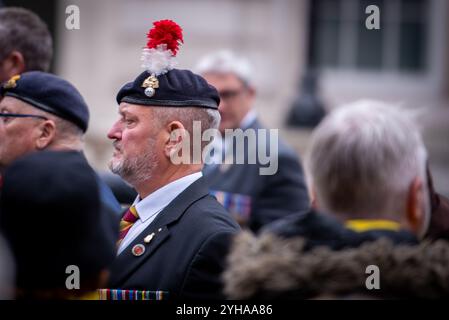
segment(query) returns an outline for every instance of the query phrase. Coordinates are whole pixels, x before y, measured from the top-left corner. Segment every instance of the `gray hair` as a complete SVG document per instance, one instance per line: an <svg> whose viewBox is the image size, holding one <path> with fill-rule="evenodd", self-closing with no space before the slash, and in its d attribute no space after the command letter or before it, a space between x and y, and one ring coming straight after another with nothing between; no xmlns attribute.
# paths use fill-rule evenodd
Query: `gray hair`
<svg viewBox="0 0 449 320"><path fill-rule="evenodd" d="M306 167L310 184L314 187L319 206L324 210L349 217L361 213L369 217L377 217L398 216L405 211L406 198L411 184L414 178L419 177L426 188L426 166L427 154L419 131L411 119L404 111L400 111L394 106L375 101L360 101L345 106L336 110L326 117L313 134L310 148L306 161Z"/></svg>
<svg viewBox="0 0 449 320"><path fill-rule="evenodd" d="M251 76L252 74L252 68L250 62L246 58L240 57L231 51L227 50L223 50L210 54L201 58L194 70L198 73L202 74L211 73L232 73L236 75L245 85L250 85L252 82Z"/></svg>
<svg viewBox="0 0 449 320"><path fill-rule="evenodd" d="M160 126L163 126L167 124L172 121L176 120L181 122L189 133L192 134L193 126L193 121L201 121L201 125L202 131L209 129L217 129L219 125L221 118L218 110L208 108L192 107L152 107L154 111L155 118L159 119Z"/></svg>
<svg viewBox="0 0 449 320"><path fill-rule="evenodd" d="M33 114L39 115L45 117L50 120L54 121L56 129L54 143L61 147L65 147L81 151L83 145L84 139L84 133L82 129L72 122L67 120L48 112L36 108L32 106L28 106L33 109Z"/></svg>
<svg viewBox="0 0 449 320"><path fill-rule="evenodd" d="M12 51L17 50L23 55L25 62L25 67L27 71L35 70L44 71L49 70L53 54L52 42L52 38L46 25L36 14L24 8L9 7L0 9L0 61L4 60Z"/></svg>
<svg viewBox="0 0 449 320"><path fill-rule="evenodd" d="M180 121L184 126L189 133L192 140L195 135L193 133L193 124L195 120L201 122L201 134L205 131L209 129L217 129L220 123L221 119L219 111L215 109L195 107L152 107L154 111L154 115L159 121L161 127L167 124L172 121ZM208 143L203 141L202 148Z"/></svg>

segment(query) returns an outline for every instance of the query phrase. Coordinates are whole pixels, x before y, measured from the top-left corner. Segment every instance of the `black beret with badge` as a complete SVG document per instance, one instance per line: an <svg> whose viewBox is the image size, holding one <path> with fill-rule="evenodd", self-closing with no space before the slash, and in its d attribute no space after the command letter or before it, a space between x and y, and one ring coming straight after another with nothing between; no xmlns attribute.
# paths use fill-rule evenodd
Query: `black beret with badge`
<svg viewBox="0 0 449 320"><path fill-rule="evenodd" d="M75 124L85 132L88 128L89 116L88 106L81 95L75 87L67 81L55 75L49 73L38 71L29 71L13 77L3 84L0 88L0 97L9 96L23 101L37 108L55 115L71 122Z"/></svg>
<svg viewBox="0 0 449 320"><path fill-rule="evenodd" d="M179 46L183 41L182 30L176 23L170 20L162 20L153 23L153 27L147 34L148 42L142 53L142 66L146 69L135 80L124 85L117 94L117 103L125 102L133 104L152 106L177 107L200 107L204 108L217 109L220 101L217 90L212 86L208 84L204 78L188 70L174 69L177 63L176 56Z"/></svg>

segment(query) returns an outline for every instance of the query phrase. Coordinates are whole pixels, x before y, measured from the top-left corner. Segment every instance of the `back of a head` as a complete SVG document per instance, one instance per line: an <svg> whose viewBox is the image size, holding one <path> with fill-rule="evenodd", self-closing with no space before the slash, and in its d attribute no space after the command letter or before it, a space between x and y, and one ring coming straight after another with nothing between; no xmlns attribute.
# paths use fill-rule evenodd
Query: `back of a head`
<svg viewBox="0 0 449 320"><path fill-rule="evenodd" d="M1 208L0 227L14 254L17 268L17 286L25 291L48 289L65 289L67 266L74 265L79 268L81 276L81 289L88 289L83 287L84 281L94 281L101 271L107 268L115 256L116 231L112 226L112 215L101 208L96 175L82 154L74 151L66 152L43 151L32 154L19 159L6 170L1 198Z"/></svg>
<svg viewBox="0 0 449 320"><path fill-rule="evenodd" d="M200 59L195 68L195 72L201 74L214 73L225 74L230 73L234 74L246 85L250 85L252 82L252 68L250 62L246 58L238 56L233 52L229 50L221 50L205 56Z"/></svg>
<svg viewBox="0 0 449 320"><path fill-rule="evenodd" d="M53 54L53 47L52 38L46 25L36 14L24 8L12 7L0 8L0 61L6 58L14 50L20 52L24 58L26 71L36 70L41 71L47 71L49 70Z"/></svg>
<svg viewBox="0 0 449 320"><path fill-rule="evenodd" d="M306 164L310 183L314 189L318 205L323 210L335 213L347 218L358 217L362 214L368 219L377 218L384 218L401 215L405 211L406 198L411 184L417 176L425 183L425 172L426 152L420 133L405 111L399 111L396 106L388 105L374 101L360 101L340 108L328 115L314 132Z"/></svg>

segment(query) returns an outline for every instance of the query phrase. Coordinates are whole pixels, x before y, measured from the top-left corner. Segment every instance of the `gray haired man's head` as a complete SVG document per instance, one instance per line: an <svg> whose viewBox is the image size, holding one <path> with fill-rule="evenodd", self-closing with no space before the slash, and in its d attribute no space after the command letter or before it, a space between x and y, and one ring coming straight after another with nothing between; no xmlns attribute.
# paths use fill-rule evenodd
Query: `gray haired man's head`
<svg viewBox="0 0 449 320"><path fill-rule="evenodd" d="M255 100L256 91L252 83L252 68L250 63L247 59L228 50L221 50L202 57L196 66L195 71L203 76L207 82L216 88L220 97L219 111L221 116L221 120L219 130L223 134L226 129L235 129L240 128L243 120L252 108Z"/></svg>
<svg viewBox="0 0 449 320"><path fill-rule="evenodd" d="M205 56L200 59L196 66L195 71L200 74L214 73L218 73L222 74L231 73L235 75L246 85L250 85L252 82L252 67L248 59L244 57L238 55L232 51L228 50L221 50Z"/></svg>
<svg viewBox="0 0 449 320"><path fill-rule="evenodd" d="M426 165L427 155L420 132L405 110L401 111L395 106L375 101L360 101L339 108L326 117L313 134L310 148L306 162L308 177L315 205L325 211L333 213L344 220L353 219L389 219L394 220L421 236L427 227L429 218L429 208L426 179Z"/></svg>

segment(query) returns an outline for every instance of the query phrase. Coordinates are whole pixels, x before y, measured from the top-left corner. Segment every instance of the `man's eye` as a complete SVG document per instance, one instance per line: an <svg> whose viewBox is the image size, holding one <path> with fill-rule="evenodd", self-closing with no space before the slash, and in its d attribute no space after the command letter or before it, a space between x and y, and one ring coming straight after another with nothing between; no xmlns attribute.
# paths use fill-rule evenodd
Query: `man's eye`
<svg viewBox="0 0 449 320"><path fill-rule="evenodd" d="M12 119L12 117L0 117L0 121L4 124L5 124L9 123ZM1 112L1 114L8 114L8 112Z"/></svg>

